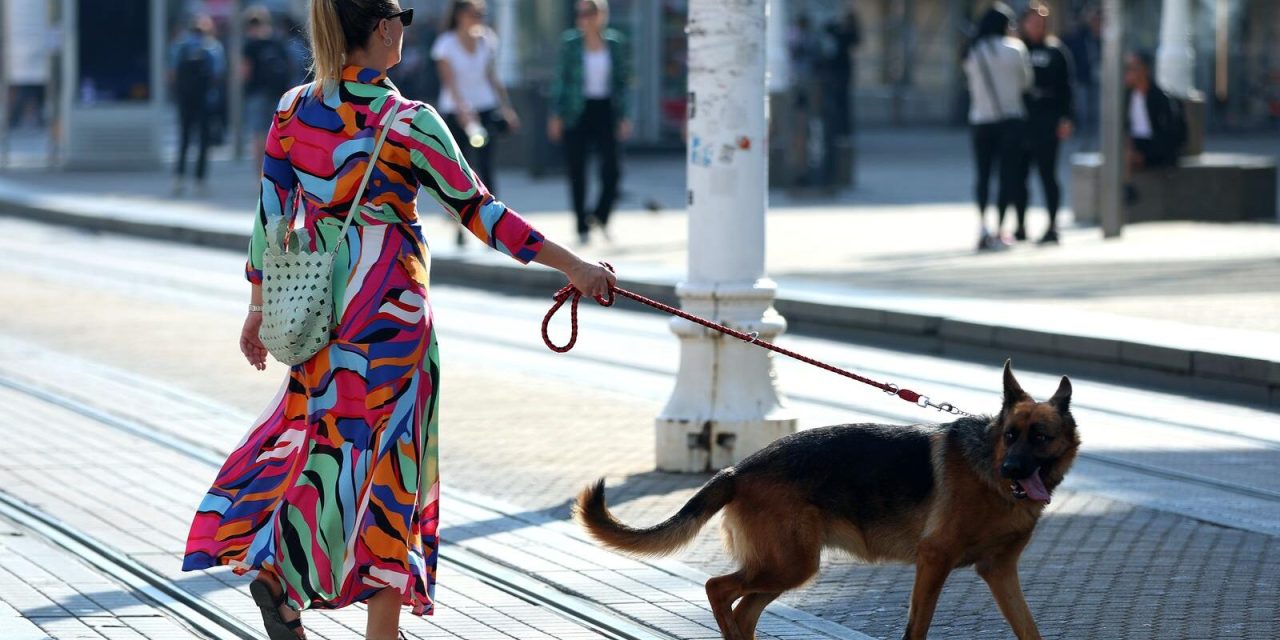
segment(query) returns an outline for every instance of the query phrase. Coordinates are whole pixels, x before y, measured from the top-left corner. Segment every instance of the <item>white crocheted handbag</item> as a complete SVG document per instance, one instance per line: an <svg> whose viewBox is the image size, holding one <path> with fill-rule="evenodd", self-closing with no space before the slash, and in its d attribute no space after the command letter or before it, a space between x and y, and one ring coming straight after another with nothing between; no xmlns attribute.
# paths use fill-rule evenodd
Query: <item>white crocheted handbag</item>
<svg viewBox="0 0 1280 640"><path fill-rule="evenodd" d="M310 243L305 230L293 231L293 218L286 219L282 216L272 222L266 232L266 245L263 256L263 281L262 285L263 319L258 335L272 356L286 365L296 365L307 361L330 342L333 324L332 277L334 261L351 222L361 203L365 190L391 126L386 117L394 118L397 110L393 96L388 95L389 115L382 118L382 128L364 174L336 242L331 250L313 252L306 250Z"/></svg>

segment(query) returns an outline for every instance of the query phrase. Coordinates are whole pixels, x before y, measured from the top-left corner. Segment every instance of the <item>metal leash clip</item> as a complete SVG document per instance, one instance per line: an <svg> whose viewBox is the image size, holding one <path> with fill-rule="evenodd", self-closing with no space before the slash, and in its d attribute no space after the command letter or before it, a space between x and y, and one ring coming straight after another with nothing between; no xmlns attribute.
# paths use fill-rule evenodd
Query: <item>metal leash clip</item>
<svg viewBox="0 0 1280 640"><path fill-rule="evenodd" d="M934 404L930 402L927 406L931 407L941 412L953 415L962 416L967 416L972 417L972 415L957 408L956 406L949 402L943 402L939 404Z"/></svg>

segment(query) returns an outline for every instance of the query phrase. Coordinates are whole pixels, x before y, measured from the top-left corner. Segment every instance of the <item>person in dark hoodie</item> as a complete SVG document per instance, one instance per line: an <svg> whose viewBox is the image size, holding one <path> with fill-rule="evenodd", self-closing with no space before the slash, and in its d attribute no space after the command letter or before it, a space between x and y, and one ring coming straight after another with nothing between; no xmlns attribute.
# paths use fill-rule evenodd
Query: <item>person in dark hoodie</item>
<svg viewBox="0 0 1280 640"><path fill-rule="evenodd" d="M1060 142L1072 134L1075 119L1072 89L1073 63L1070 53L1058 38L1050 34L1048 28L1049 8L1041 2L1033 2L1022 14L1019 25L1020 35L1027 49L1035 80L1024 98L1028 115L1024 143L1017 166L1017 179L1021 188L1016 190L1015 208L1017 225L1014 236L1017 241L1026 241L1025 216L1029 200L1029 190L1026 185L1033 164L1039 175L1049 219L1048 227L1038 244L1055 244L1059 241L1056 222L1061 199L1061 190L1057 174L1057 166Z"/></svg>
<svg viewBox="0 0 1280 640"><path fill-rule="evenodd" d="M1127 89L1125 128L1128 143L1127 166L1129 173L1140 169L1173 166L1186 139L1186 126L1179 102L1169 97L1155 82L1153 76L1154 58L1148 51L1134 51L1127 56L1124 77ZM1130 181L1125 186L1125 200L1131 204L1137 201L1139 195Z"/></svg>

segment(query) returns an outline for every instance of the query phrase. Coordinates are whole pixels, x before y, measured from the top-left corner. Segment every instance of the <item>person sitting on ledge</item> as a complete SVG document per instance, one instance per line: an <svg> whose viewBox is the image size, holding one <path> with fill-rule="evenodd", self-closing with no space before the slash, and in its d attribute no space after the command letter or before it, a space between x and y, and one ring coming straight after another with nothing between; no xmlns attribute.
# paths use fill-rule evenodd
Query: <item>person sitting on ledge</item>
<svg viewBox="0 0 1280 640"><path fill-rule="evenodd" d="M1173 166L1185 141L1186 135L1180 103L1168 96L1155 82L1152 76L1153 57L1149 52L1139 51L1127 55L1124 77L1127 89L1125 129L1127 137L1127 175L1125 189L1126 204L1134 204L1139 198L1131 179L1133 171L1138 169Z"/></svg>

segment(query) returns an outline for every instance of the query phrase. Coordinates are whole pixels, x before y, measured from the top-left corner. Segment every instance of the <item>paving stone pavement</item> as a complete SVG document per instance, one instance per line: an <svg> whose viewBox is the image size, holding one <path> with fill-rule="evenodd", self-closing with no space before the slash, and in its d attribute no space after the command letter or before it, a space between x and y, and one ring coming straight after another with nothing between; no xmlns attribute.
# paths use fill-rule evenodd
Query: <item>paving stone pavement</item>
<svg viewBox="0 0 1280 640"><path fill-rule="evenodd" d="M1280 545L1274 537L1228 529L1084 494L1059 492L1022 562L1023 585L1046 638L1154 638L1187 637L1267 638L1280 596ZM572 480L626 461L602 456L598 438L590 438L582 422L525 413L523 419L541 425L563 424L538 434L508 428L519 412L491 411L471 419L454 415L444 465L451 483L487 495L500 495L538 515L561 519L567 517L566 499L577 487ZM861 565L833 557L816 583L784 599L848 627L868 631L877 637L894 637L904 620L913 570L907 567ZM985 587L970 570L956 572L944 592L932 638L1010 637ZM621 517L638 522L655 522L672 512L707 477L641 472L622 477L612 476L611 496ZM712 525L679 560L712 573L728 570ZM572 408L574 392L537 380L516 378L511 386L547 399L547 404ZM530 443L539 441L587 443L569 455L543 458ZM483 430L504 434L471 448L464 434ZM590 393L590 399L615 407L628 407L627 400L612 394ZM624 450L630 428L612 432L610 451ZM611 425L629 425L623 411L617 408L607 419ZM647 435L629 457L647 460ZM495 394L508 392L506 385L493 386L494 376L485 376ZM174 517L187 516L180 502ZM627 611L641 611L637 604L620 607Z"/></svg>

